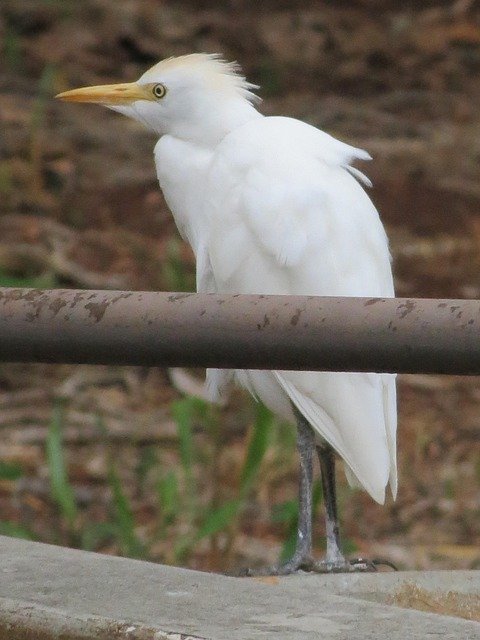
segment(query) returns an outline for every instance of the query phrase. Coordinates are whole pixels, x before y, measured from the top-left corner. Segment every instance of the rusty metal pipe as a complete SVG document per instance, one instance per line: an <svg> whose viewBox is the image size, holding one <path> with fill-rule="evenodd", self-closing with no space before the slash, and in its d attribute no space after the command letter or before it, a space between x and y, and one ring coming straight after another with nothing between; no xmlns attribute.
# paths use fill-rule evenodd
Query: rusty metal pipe
<svg viewBox="0 0 480 640"><path fill-rule="evenodd" d="M480 374L480 301L466 300L352 298L135 292L77 290L0 289L0 362L39 362L235 368L464 374Z"/></svg>

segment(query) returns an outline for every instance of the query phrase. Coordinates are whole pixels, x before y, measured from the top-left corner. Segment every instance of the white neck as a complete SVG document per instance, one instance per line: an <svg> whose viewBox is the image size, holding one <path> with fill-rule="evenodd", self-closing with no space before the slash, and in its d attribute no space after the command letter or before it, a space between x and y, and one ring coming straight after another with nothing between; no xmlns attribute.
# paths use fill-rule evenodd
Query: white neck
<svg viewBox="0 0 480 640"><path fill-rule="evenodd" d="M216 147L227 134L251 120L263 117L249 101L239 97L233 97L228 100L223 100L209 105L204 103L198 105L196 109L190 105L190 117L170 122L168 128L168 133L178 139L212 149Z"/></svg>

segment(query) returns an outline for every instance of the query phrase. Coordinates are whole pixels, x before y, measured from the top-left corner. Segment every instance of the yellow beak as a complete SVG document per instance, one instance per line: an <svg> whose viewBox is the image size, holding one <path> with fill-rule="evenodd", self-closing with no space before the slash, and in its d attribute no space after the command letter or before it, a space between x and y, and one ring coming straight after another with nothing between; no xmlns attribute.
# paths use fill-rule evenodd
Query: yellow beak
<svg viewBox="0 0 480 640"><path fill-rule="evenodd" d="M62 101L93 103L108 105L127 105L138 100L148 100L153 101L155 98L148 85L143 86L136 83L125 83L121 84L101 85L96 86L84 87L64 92L54 96Z"/></svg>

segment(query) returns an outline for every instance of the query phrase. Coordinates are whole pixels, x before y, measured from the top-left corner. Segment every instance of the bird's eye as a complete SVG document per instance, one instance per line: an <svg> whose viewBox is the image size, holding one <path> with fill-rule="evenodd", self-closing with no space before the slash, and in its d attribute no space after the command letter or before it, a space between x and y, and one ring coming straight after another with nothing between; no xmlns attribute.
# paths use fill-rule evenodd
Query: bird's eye
<svg viewBox="0 0 480 640"><path fill-rule="evenodd" d="M166 93L166 88L163 84L159 83L155 84L152 88L153 95L158 99L160 99L164 97Z"/></svg>

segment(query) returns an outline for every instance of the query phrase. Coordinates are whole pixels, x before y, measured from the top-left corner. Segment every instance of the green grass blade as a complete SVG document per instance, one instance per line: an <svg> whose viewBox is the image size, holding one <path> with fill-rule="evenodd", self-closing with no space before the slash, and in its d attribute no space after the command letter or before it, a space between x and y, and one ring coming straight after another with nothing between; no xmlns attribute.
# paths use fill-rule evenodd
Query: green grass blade
<svg viewBox="0 0 480 640"><path fill-rule="evenodd" d="M108 476L109 484L111 488L113 496L114 518L117 536L121 546L123 554L129 557L134 557L139 558L144 557L145 551L135 532L135 521L133 512L128 499L123 490L119 476L112 461L109 465Z"/></svg>
<svg viewBox="0 0 480 640"><path fill-rule="evenodd" d="M207 515L202 524L199 528L196 535L196 541L216 534L228 528L237 516L242 505L242 501L237 499L226 502L220 506L211 510Z"/></svg>
<svg viewBox="0 0 480 640"><path fill-rule="evenodd" d="M182 257L182 242L179 237L175 236L167 242L166 251L166 258L164 263L162 275L168 289L174 291L192 291L195 287L195 277L192 268L187 265Z"/></svg>
<svg viewBox="0 0 480 640"><path fill-rule="evenodd" d="M98 523L93 523L86 526L82 531L80 539L82 549L89 551L95 551L103 543L116 537L117 532L117 528L115 524L111 522L102 522Z"/></svg>
<svg viewBox="0 0 480 640"><path fill-rule="evenodd" d="M275 506L272 515L272 522L285 523L287 526L287 532L280 554L280 562L284 562L293 556L295 550L297 535L298 511L299 507L298 500L291 500Z"/></svg>
<svg viewBox="0 0 480 640"><path fill-rule="evenodd" d="M194 452L192 423L193 419L194 406L191 398L185 398L173 403L171 409L176 424L179 441L179 451L181 464L186 477L191 475L195 457Z"/></svg>
<svg viewBox="0 0 480 640"><path fill-rule="evenodd" d="M267 449L274 422L273 414L261 403L257 403L256 408L256 416L245 459L240 476L240 489L242 496L246 495L255 481L259 471Z"/></svg>
<svg viewBox="0 0 480 640"><path fill-rule="evenodd" d="M175 564L186 565L188 559L192 552L195 542L194 537L190 534L185 534L187 535L180 536L176 539L174 547L173 560Z"/></svg>
<svg viewBox="0 0 480 640"><path fill-rule="evenodd" d="M152 470L158 468L159 462L154 446L149 446L140 450L140 458L135 470L141 491L144 492L146 488L146 482L149 475Z"/></svg>
<svg viewBox="0 0 480 640"><path fill-rule="evenodd" d="M172 403L171 411L176 424L179 441L179 451L181 464L185 481L186 494L188 502L188 507L190 511L195 511L196 497L193 470L196 459L193 431L193 421L197 414L205 410L205 403L198 399L188 397Z"/></svg>
<svg viewBox="0 0 480 640"><path fill-rule="evenodd" d="M292 558L295 552L297 540L297 521L292 521L289 525L287 532L287 535L281 549L280 556L280 563L283 563L287 561Z"/></svg>
<svg viewBox="0 0 480 640"><path fill-rule="evenodd" d="M157 487L157 494L160 507L161 521L161 529L171 524L178 513L180 504L179 497L179 486L178 479L174 471L172 470L158 480Z"/></svg>
<svg viewBox="0 0 480 640"><path fill-rule="evenodd" d="M34 540L36 536L26 528L13 522L7 521L0 521L0 535L18 538L28 540Z"/></svg>
<svg viewBox="0 0 480 640"><path fill-rule="evenodd" d="M0 461L0 480L16 480L23 476L23 470L22 466L18 463L9 463L4 461Z"/></svg>
<svg viewBox="0 0 480 640"><path fill-rule="evenodd" d="M29 275L19 276L11 275L0 270L0 287L15 287L38 288L54 288L58 286L58 281L55 274L52 272L47 272L37 275L27 276Z"/></svg>
<svg viewBox="0 0 480 640"><path fill-rule="evenodd" d="M288 523L294 520L296 521L298 518L298 500L289 500L274 506L271 518L273 522L278 523Z"/></svg>
<svg viewBox="0 0 480 640"><path fill-rule="evenodd" d="M62 516L67 523L70 529L73 529L77 516L77 508L73 489L68 479L64 458L62 446L62 431L64 422L66 405L64 400L57 400L54 405L53 412L48 431L46 442L46 454L49 471L52 496L59 508Z"/></svg>
<svg viewBox="0 0 480 640"><path fill-rule="evenodd" d="M17 74L22 74L24 64L22 50L22 40L20 35L13 27L9 26L7 20L6 22L3 34L3 58L8 68L10 73Z"/></svg>
<svg viewBox="0 0 480 640"><path fill-rule="evenodd" d="M56 72L55 66L51 64L47 64L42 71L38 85L37 95L33 107L31 118L31 127L33 132L44 127L44 122L46 115L46 108L50 100L53 89Z"/></svg>

